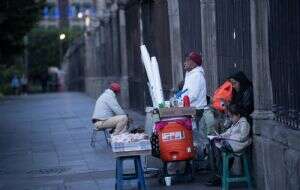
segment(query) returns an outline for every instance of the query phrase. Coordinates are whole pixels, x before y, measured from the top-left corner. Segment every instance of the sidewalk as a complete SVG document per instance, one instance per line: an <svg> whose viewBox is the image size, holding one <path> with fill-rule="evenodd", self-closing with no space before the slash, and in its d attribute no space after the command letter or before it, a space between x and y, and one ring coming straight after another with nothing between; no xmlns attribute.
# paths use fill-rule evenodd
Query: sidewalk
<svg viewBox="0 0 300 190"><path fill-rule="evenodd" d="M92 99L81 93L53 93L51 94L46 94L12 97L5 97L0 103L0 190L86 190L107 190L114 189L115 179L115 161L112 157L111 151L106 145L103 134L98 135L95 149L90 147L90 138L91 126L90 119L93 109L95 100ZM148 189L198 189L220 189L218 188L208 188L203 185L206 175L200 176L196 177L195 183L174 185L168 188L159 184L157 178L147 178L146 180ZM134 125L138 126L144 124L144 116L130 110L129 113L134 119ZM125 183L126 189L137 189L134 182ZM131 168L132 164L127 164L126 168Z"/></svg>

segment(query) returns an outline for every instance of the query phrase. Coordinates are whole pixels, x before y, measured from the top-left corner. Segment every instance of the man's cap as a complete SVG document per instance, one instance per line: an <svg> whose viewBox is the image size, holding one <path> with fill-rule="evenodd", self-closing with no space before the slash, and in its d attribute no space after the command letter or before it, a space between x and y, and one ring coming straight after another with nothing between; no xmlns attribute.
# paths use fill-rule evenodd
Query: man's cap
<svg viewBox="0 0 300 190"><path fill-rule="evenodd" d="M188 58L196 63L196 64L200 66L201 64L202 66L202 56L200 54L193 51L189 53Z"/></svg>
<svg viewBox="0 0 300 190"><path fill-rule="evenodd" d="M121 91L121 87L119 83L114 82L110 84L110 88L113 92L118 93L122 92Z"/></svg>

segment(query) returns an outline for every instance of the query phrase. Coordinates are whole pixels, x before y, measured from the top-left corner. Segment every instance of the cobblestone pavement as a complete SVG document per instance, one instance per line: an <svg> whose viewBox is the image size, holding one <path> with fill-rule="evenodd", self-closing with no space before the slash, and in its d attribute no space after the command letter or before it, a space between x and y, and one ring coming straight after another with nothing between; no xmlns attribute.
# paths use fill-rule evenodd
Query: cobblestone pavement
<svg viewBox="0 0 300 190"><path fill-rule="evenodd" d="M114 179L115 161L112 157L111 151L106 145L103 134L98 135L95 149L90 147L90 141L91 127L90 118L92 113L95 100L92 99L81 93L51 93L47 94L43 94L13 97L6 97L0 100L0 190L103 190L107 190L114 189L115 180ZM165 187L159 184L157 178L146 178L148 189L218 189L216 188L206 188L203 184L203 177L197 176L195 182L187 184L180 184L169 187ZM132 111L127 110L134 119L134 125L144 125L144 116ZM126 189L136 189L135 182L125 182ZM128 169L133 168L131 164L127 162L126 167Z"/></svg>

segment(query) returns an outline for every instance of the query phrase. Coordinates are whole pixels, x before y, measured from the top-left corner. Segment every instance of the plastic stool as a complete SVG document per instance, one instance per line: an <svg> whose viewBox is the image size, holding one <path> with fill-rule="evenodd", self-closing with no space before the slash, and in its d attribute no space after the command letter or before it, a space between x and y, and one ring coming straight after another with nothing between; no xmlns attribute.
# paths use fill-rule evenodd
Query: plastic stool
<svg viewBox="0 0 300 190"><path fill-rule="evenodd" d="M109 146L109 136L108 132L105 128L101 129L92 128L91 140L90 144L92 148L93 147L94 149L95 145L97 132L99 132L103 131L105 138L107 146Z"/></svg>
<svg viewBox="0 0 300 190"><path fill-rule="evenodd" d="M137 179L138 181L138 188L141 190L146 190L143 168L142 167L141 160L140 156L123 156L121 157L117 157L116 160L116 180L115 189L118 190L122 190L123 188L123 180L130 180ZM131 174L124 174L123 171L123 161L126 160L133 160L134 162L135 169L135 173Z"/></svg>
<svg viewBox="0 0 300 190"><path fill-rule="evenodd" d="M222 190L228 190L229 188L229 183L238 182L246 182L248 186L248 190L252 188L250 172L249 173L249 168L247 154L244 152L238 154L226 152L222 152L223 164L222 186ZM232 157L239 157L242 159L243 169L243 175L241 176L235 176L237 177L230 176L229 163L230 158L234 158Z"/></svg>

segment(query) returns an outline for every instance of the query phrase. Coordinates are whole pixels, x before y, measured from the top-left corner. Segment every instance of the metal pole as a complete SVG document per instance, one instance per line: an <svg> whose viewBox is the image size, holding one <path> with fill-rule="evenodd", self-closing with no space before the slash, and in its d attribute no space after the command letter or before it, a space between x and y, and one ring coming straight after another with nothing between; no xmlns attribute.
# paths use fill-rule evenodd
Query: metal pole
<svg viewBox="0 0 300 190"><path fill-rule="evenodd" d="M24 38L24 43L25 47L24 54L24 59L25 71L25 75L28 79L28 38L27 34Z"/></svg>
<svg viewBox="0 0 300 190"><path fill-rule="evenodd" d="M62 40L60 40L59 43L59 65L61 65L62 61L62 55L63 57L62 53L63 54L62 50L63 52L62 47Z"/></svg>

